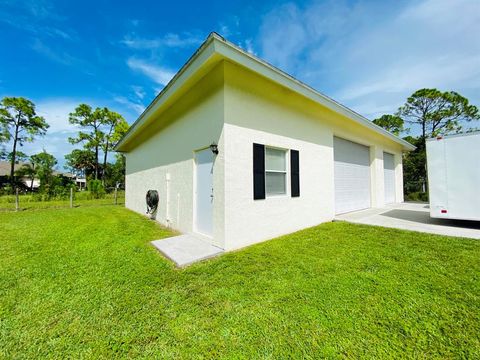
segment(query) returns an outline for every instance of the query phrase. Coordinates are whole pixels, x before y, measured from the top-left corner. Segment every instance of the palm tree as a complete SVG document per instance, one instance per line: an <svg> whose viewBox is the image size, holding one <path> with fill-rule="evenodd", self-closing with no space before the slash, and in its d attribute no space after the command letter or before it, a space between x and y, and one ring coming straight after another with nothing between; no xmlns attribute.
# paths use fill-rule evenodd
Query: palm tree
<svg viewBox="0 0 480 360"><path fill-rule="evenodd" d="M29 163L25 163L16 173L18 177L28 177L30 180L30 184L29 188L32 193L33 189L34 180L37 175L37 170L36 165L35 158L36 157L32 156Z"/></svg>

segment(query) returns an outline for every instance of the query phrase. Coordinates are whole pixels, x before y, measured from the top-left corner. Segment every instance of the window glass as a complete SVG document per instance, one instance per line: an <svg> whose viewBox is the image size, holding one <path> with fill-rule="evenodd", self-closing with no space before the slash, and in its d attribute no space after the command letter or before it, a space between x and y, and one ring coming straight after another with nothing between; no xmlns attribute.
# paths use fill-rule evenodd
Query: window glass
<svg viewBox="0 0 480 360"><path fill-rule="evenodd" d="M286 194L286 151L284 150L265 147L265 175L266 195L277 195Z"/></svg>
<svg viewBox="0 0 480 360"><path fill-rule="evenodd" d="M279 171L286 171L286 152L285 150L270 148L267 147L265 150L265 167L268 172L268 170Z"/></svg>
<svg viewBox="0 0 480 360"><path fill-rule="evenodd" d="M269 195L275 195L286 194L286 174L281 172L266 172L266 194Z"/></svg>

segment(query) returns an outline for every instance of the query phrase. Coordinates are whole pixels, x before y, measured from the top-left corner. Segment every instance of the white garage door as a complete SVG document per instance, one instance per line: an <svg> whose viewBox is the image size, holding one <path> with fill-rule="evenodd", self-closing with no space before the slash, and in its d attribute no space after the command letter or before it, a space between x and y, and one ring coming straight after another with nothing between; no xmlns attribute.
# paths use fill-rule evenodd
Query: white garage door
<svg viewBox="0 0 480 360"><path fill-rule="evenodd" d="M352 211L369 208L371 203L370 188L370 153L368 147L349 141L340 138L334 137L334 171L335 193L335 213L340 214Z"/></svg>
<svg viewBox="0 0 480 360"><path fill-rule="evenodd" d="M394 155L383 152L384 174L385 201L386 204L395 203L395 172Z"/></svg>

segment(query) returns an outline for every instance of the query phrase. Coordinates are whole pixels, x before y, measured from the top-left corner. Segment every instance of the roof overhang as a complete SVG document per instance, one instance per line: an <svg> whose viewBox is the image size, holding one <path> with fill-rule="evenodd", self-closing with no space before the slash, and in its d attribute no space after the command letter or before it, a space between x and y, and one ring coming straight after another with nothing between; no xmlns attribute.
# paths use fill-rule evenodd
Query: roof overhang
<svg viewBox="0 0 480 360"><path fill-rule="evenodd" d="M129 130L116 146L114 150L122 152L128 150L128 144L147 126L154 120L154 114L169 106L193 83L209 71L219 62L223 60L228 60L243 66L260 75L336 112L369 129L399 144L406 151L414 150L415 146L385 130L359 114L298 80L270 64L232 44L216 33L211 33L205 41L191 57L132 125Z"/></svg>

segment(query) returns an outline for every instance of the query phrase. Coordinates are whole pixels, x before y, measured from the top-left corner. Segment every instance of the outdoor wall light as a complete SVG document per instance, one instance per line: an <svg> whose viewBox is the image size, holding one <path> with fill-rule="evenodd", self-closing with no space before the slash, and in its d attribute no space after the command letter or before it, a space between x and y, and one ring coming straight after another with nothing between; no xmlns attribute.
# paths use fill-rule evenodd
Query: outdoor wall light
<svg viewBox="0 0 480 360"><path fill-rule="evenodd" d="M213 142L210 146L210 150L211 150L213 154L218 155L219 151L218 150L218 145Z"/></svg>

